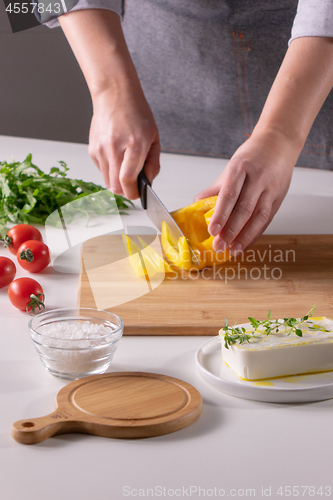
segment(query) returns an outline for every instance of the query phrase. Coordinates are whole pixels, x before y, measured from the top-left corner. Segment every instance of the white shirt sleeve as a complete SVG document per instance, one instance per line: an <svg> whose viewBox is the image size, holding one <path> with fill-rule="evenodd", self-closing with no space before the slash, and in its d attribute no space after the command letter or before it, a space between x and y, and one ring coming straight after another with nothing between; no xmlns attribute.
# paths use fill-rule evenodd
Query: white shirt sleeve
<svg viewBox="0 0 333 500"><path fill-rule="evenodd" d="M92 9L99 9L110 10L119 14L122 19L124 12L124 0L79 0L77 4L71 10L70 8L70 12L81 10ZM56 18L46 22L44 22L41 19L42 24L47 26L50 28L60 27L60 22L59 24L58 18ZM63 6L66 5L64 1L59 0Z"/></svg>
<svg viewBox="0 0 333 500"><path fill-rule="evenodd" d="M290 42L296 38L312 36L327 37L333 37L333 0L299 0L297 10L292 29Z"/></svg>

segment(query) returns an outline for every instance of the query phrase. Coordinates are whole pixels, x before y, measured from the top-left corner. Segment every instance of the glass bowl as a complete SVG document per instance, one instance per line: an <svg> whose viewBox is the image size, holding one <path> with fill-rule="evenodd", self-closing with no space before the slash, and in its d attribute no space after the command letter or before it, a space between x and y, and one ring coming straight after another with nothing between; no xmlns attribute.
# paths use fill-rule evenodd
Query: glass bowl
<svg viewBox="0 0 333 500"><path fill-rule="evenodd" d="M123 333L124 326L121 318L114 314L106 311L89 308L64 308L44 312L33 317L29 323L30 334L44 367L52 374L59 377L69 379L78 379L90 375L103 373L108 369Z"/></svg>

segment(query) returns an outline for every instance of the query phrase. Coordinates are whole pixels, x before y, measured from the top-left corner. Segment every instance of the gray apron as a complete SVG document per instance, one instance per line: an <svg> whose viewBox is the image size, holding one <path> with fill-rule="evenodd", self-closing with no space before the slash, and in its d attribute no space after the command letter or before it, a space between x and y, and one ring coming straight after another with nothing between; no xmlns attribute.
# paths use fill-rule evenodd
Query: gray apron
<svg viewBox="0 0 333 500"><path fill-rule="evenodd" d="M230 158L236 150L250 135L259 117L272 84L286 52L297 7L297 0L127 0L123 26L126 39L146 96L154 114L160 132L162 151L226 158ZM314 124L297 163L300 166L333 170L333 92L327 99Z"/></svg>

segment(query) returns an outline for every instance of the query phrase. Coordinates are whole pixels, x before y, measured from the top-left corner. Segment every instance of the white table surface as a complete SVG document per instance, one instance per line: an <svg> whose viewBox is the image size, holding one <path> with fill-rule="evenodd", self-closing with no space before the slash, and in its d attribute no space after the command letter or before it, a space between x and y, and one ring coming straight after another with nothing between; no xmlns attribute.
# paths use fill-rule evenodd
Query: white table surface
<svg viewBox="0 0 333 500"><path fill-rule="evenodd" d="M308 486L323 487L323 494L299 491L302 498L324 498L331 495L324 487L333 487L332 465L333 455L332 438L333 400L309 404L285 405L262 403L238 399L218 392L209 386L197 373L194 361L195 351L208 337L123 337L111 367L112 371L150 371L178 377L194 385L200 392L204 401L203 412L198 421L181 431L161 437L133 441L109 439L80 434L59 435L37 445L29 446L18 444L11 438L10 429L13 421L45 415L53 411L55 394L68 382L52 376L44 369L32 344L27 328L28 316L12 307L8 300L6 288L0 291L1 328L0 371L0 493L3 500L74 499L84 500L134 498L201 498L206 497L221 498L225 489L225 496L237 498L262 498L269 495L273 498L284 498L276 493L279 487ZM333 227L333 172L299 168L295 170L291 187L284 204L266 232L272 234L331 234ZM213 181L226 163L222 160L163 154L161 160L162 170L153 186L170 210L189 204L195 194ZM5 137L0 137L1 160L22 160L31 151L35 163L46 171L59 160L67 161L71 176L101 183L102 179L89 157L85 145ZM78 274L60 274L50 269L40 277L46 294L48 309L77 305ZM136 202L136 209L123 219L125 225L146 224L145 214ZM0 255L9 255L2 247ZM18 269L17 278L24 274Z"/></svg>

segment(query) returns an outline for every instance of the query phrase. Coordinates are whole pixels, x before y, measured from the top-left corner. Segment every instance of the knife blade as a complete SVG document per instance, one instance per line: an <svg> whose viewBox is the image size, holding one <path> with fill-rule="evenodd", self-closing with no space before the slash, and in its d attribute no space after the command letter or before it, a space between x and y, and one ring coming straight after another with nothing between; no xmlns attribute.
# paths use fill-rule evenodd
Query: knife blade
<svg viewBox="0 0 333 500"><path fill-rule="evenodd" d="M180 237L184 237L188 243L191 254L192 263L199 264L199 261L194 251L183 233L165 206L153 190L149 181L143 169L142 169L138 177L138 188L142 206L147 212L148 217L152 221L159 231L161 231L162 221L165 221L172 236L177 242Z"/></svg>

